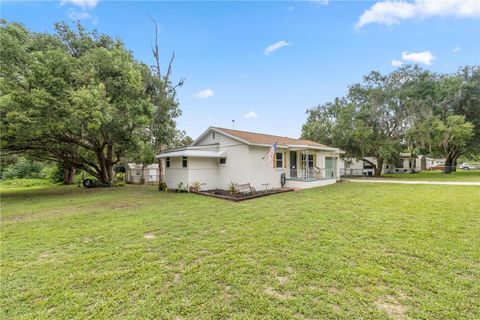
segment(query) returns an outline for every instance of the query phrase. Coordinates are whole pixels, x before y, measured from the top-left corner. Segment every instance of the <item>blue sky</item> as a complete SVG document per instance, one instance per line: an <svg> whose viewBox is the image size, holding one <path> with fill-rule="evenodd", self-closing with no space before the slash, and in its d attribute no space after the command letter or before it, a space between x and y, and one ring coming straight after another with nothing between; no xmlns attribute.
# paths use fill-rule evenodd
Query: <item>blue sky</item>
<svg viewBox="0 0 480 320"><path fill-rule="evenodd" d="M298 138L306 118L305 110L344 94L350 84L360 81L363 75L372 70L378 70L385 73L394 70L397 65L416 62L427 69L444 73L455 72L460 65L480 65L480 1L429 1L401 2L325 1L237 2L229 1L193 2L62 0L27 2L1 1L1 18L22 23L33 31L52 31L54 22L63 20L70 23L79 18L86 26L122 39L138 60L153 64L150 46L154 38L154 30L149 14L157 20L160 26L159 40L164 68L172 51L176 52L173 79L186 78L185 85L177 91L183 115L178 119L178 126L194 138L211 125L231 128L235 118L235 129L269 133Z"/></svg>

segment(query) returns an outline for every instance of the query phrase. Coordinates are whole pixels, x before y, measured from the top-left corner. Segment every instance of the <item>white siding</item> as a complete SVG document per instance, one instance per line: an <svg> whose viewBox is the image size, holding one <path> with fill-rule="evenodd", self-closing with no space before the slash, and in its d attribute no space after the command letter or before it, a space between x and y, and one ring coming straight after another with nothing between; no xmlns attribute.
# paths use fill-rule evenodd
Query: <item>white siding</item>
<svg viewBox="0 0 480 320"><path fill-rule="evenodd" d="M205 135L201 140L196 141L195 146L209 145L214 144L218 144L222 147L243 144L243 143L229 137L223 134L216 132L215 135L215 139L213 139L213 131L211 131Z"/></svg>
<svg viewBox="0 0 480 320"><path fill-rule="evenodd" d="M182 158L180 157L170 158L170 167L165 169L165 182L169 189L177 189L180 182L182 182L185 189L189 183L188 176L188 168L182 168Z"/></svg>
<svg viewBox="0 0 480 320"><path fill-rule="evenodd" d="M249 183L249 176L250 162L248 149L248 145L241 143L236 142L235 144L227 143L226 145L222 145L221 150L225 150L227 153L227 160L225 166L219 166L218 173L219 188L224 189L228 188L228 185L232 182L240 184Z"/></svg>
<svg viewBox="0 0 480 320"><path fill-rule="evenodd" d="M273 168L273 161L266 158L262 159L270 148L266 147L249 146L249 155L250 169L248 173L243 175L249 178L249 183L258 190L266 189L265 188L264 184L268 183L269 184L268 188L280 188L281 184L280 177L282 173L287 172L288 165L288 161L285 169L285 165L281 168ZM287 149L277 148L277 152L286 152L286 156L288 160L289 154Z"/></svg>
<svg viewBox="0 0 480 320"><path fill-rule="evenodd" d="M206 190L218 188L218 158L189 158L188 167L189 174L188 179L189 185L196 181L200 182L202 184L201 189Z"/></svg>

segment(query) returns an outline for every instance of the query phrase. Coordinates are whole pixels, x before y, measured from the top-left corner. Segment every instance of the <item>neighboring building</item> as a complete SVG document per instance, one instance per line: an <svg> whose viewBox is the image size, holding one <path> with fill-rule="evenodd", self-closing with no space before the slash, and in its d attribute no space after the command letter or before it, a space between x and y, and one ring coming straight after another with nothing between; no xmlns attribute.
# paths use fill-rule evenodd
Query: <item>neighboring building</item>
<svg viewBox="0 0 480 320"><path fill-rule="evenodd" d="M411 153L400 153L399 157L395 163L388 163L384 164L382 173L406 173L419 172L427 169L426 165L425 156L421 155L413 155L413 157Z"/></svg>
<svg viewBox="0 0 480 320"><path fill-rule="evenodd" d="M382 169L382 173L406 173L419 172L427 169L432 165L436 164L432 159L422 155L412 155L409 153L401 153L395 163L384 163ZM365 176L374 174L374 169L372 163L376 165L378 161L372 157L365 157L363 161L355 158L342 158L340 165L340 172L341 176L359 176L363 175Z"/></svg>
<svg viewBox="0 0 480 320"><path fill-rule="evenodd" d="M143 169L143 177L144 181L143 183L147 183L158 182L159 171L158 168L159 168L158 164L149 164L144 166L141 164L132 163L128 163L125 169L125 183L140 184L142 183L142 171Z"/></svg>
<svg viewBox="0 0 480 320"><path fill-rule="evenodd" d="M343 152L336 148L326 146L312 141L215 127L210 127L188 147L168 150L164 151L155 158L165 158L165 182L169 189L186 188L195 181L201 182L203 189L227 189L230 183L244 184L248 183L258 190L277 188L281 187L281 176L284 172L286 179L286 187L307 188L335 183L340 176L339 171L339 155ZM273 144L276 144L275 154L268 156Z"/></svg>
<svg viewBox="0 0 480 320"><path fill-rule="evenodd" d="M428 169L433 166L438 165L446 164L445 163L446 159L444 158L437 158L425 157L426 165L426 169Z"/></svg>
<svg viewBox="0 0 480 320"><path fill-rule="evenodd" d="M366 157L363 161L355 158L348 158L342 157L340 163L340 175L343 176L362 176L362 175L366 176L374 174L374 168L372 164L373 162L376 166L376 160L371 157Z"/></svg>

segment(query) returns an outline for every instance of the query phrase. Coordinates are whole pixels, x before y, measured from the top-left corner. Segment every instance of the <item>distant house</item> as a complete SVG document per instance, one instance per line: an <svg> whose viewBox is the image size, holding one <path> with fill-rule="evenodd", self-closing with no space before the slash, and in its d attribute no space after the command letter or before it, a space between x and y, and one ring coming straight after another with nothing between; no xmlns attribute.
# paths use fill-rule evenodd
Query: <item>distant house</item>
<svg viewBox="0 0 480 320"><path fill-rule="evenodd" d="M384 164L383 169L383 173L406 173L419 172L427 169L425 156L421 155L413 155L410 153L400 153L400 154L396 162L392 163L388 163Z"/></svg>
<svg viewBox="0 0 480 320"><path fill-rule="evenodd" d="M406 173L419 172L427 169L432 165L436 164L432 159L422 155L412 155L409 153L400 153L400 154L396 162L385 162L382 167L382 173ZM373 164L377 165L377 160L372 157L365 157L364 159L346 158L342 158L340 165L340 172L341 176L352 176L369 175L373 174L374 170Z"/></svg>
<svg viewBox="0 0 480 320"><path fill-rule="evenodd" d="M169 189L186 188L195 181L201 182L203 189L227 189L230 183L244 184L248 183L258 190L277 188L281 187L281 175L285 177L286 187L303 188L308 188L335 183L339 177L339 157L342 152L339 149L311 141L258 133L214 127L210 127L195 140L190 147L166 150L156 157L160 159L165 159L165 181ZM269 157L269 150L276 149Z"/></svg>
<svg viewBox="0 0 480 320"><path fill-rule="evenodd" d="M445 164L446 159L444 158L436 158L426 157L426 169L428 169L433 166L443 164Z"/></svg>
<svg viewBox="0 0 480 320"><path fill-rule="evenodd" d="M342 157L340 163L340 176L352 176L373 175L374 171L374 167L373 167L372 163L376 165L376 160L370 156L360 160L355 158Z"/></svg>
<svg viewBox="0 0 480 320"><path fill-rule="evenodd" d="M135 184L142 184L142 176L143 178L143 183L158 182L159 172L158 167L159 169L159 164L149 164L144 166L141 164L132 163L128 163L125 169L125 182ZM143 176L141 175L143 170Z"/></svg>

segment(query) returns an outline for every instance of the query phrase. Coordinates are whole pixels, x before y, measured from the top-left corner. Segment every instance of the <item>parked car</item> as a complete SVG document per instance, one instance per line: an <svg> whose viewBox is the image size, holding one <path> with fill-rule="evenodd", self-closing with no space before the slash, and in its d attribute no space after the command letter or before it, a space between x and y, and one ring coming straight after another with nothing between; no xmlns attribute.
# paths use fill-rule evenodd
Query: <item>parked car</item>
<svg viewBox="0 0 480 320"><path fill-rule="evenodd" d="M460 165L459 164L459 168L463 169L464 170L475 170L480 168L480 165L476 164L472 164L464 163Z"/></svg>
<svg viewBox="0 0 480 320"><path fill-rule="evenodd" d="M445 167L445 165L443 164L438 164L431 166L426 170L433 171L443 171Z"/></svg>

